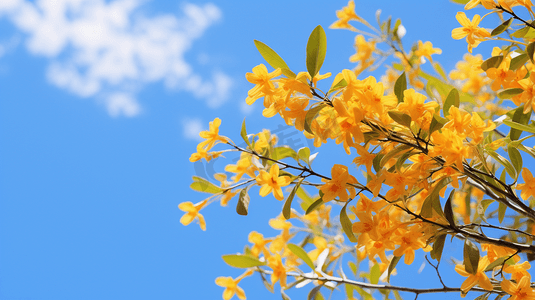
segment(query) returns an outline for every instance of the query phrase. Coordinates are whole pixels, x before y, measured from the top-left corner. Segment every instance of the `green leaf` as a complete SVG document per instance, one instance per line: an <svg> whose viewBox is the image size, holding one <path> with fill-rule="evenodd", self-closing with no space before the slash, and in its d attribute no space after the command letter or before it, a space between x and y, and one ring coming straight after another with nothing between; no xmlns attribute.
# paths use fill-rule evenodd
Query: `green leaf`
<svg viewBox="0 0 535 300"><path fill-rule="evenodd" d="M459 93L457 89L453 88L449 93L443 106L443 112L444 116L448 116L449 114L449 110L451 106L454 106L458 108L460 104L460 98Z"/></svg>
<svg viewBox="0 0 535 300"><path fill-rule="evenodd" d="M515 169L517 174L519 174L521 173L523 164L522 157L519 151L514 147L510 145L508 147L508 152L510 160L512 163ZM515 179L519 177L517 175L517 177Z"/></svg>
<svg viewBox="0 0 535 300"><path fill-rule="evenodd" d="M529 112L525 114L523 113L524 105L519 106L514 112L512 119L513 122L523 125L527 125L529 121L531 116L531 112ZM513 128L511 124L507 125L512 127L510 131L509 136L512 141L517 140L519 139L523 130Z"/></svg>
<svg viewBox="0 0 535 300"><path fill-rule="evenodd" d="M406 127L410 128L410 125L412 120L410 116L404 113L397 111L388 111L388 115L396 122Z"/></svg>
<svg viewBox="0 0 535 300"><path fill-rule="evenodd" d="M283 208L282 213L285 219L290 219L291 215L291 205L294 197L301 184L304 179L304 177L301 177L292 190L285 202Z"/></svg>
<svg viewBox="0 0 535 300"><path fill-rule="evenodd" d="M377 284L379 280L381 274L379 264L377 263L375 263L371 269L370 272L370 283L373 284Z"/></svg>
<svg viewBox="0 0 535 300"><path fill-rule="evenodd" d="M443 80L448 81L448 78L443 68L438 62L434 62L432 65L435 71L441 76Z"/></svg>
<svg viewBox="0 0 535 300"><path fill-rule="evenodd" d="M455 190L452 190L445 204L444 211L444 212L446 219L452 227L456 227L455 218L453 213L452 202L453 196L455 192Z"/></svg>
<svg viewBox="0 0 535 300"><path fill-rule="evenodd" d="M308 147L303 147L298 150L298 155L299 159L303 160L305 163L309 164L310 150Z"/></svg>
<svg viewBox="0 0 535 300"><path fill-rule="evenodd" d="M526 26L522 28L517 30L511 34L512 37L519 38L523 38L528 32L530 27Z"/></svg>
<svg viewBox="0 0 535 300"><path fill-rule="evenodd" d="M248 194L248 190L250 186L246 187L247 188L242 189L240 193L239 198L237 205L236 210L239 215L247 215L248 213L248 208L250 200L250 198Z"/></svg>
<svg viewBox="0 0 535 300"><path fill-rule="evenodd" d="M353 225L346 212L346 206L348 205L349 201L347 201L341 210L340 215L340 221L344 232L351 242L355 243L359 240L355 237L353 233L352 228Z"/></svg>
<svg viewBox="0 0 535 300"><path fill-rule="evenodd" d="M433 210L435 210L440 216L444 216L440 202L440 190L448 185L453 180L449 177L445 177L438 181L435 185L432 191L426 198L423 203L420 215L426 218L432 217Z"/></svg>
<svg viewBox="0 0 535 300"><path fill-rule="evenodd" d="M516 172L514 167L509 160L506 159L493 150L491 149L486 149L486 153L490 155L493 158L499 163L504 166L505 169L511 178L516 178Z"/></svg>
<svg viewBox="0 0 535 300"><path fill-rule="evenodd" d="M510 257L511 256L505 256L497 259L493 262L488 265L485 270L485 272L493 270L495 267L503 265L508 259L511 260Z"/></svg>
<svg viewBox="0 0 535 300"><path fill-rule="evenodd" d="M283 146L275 147L273 150L271 157L272 158L276 160L281 160L288 157L295 158L293 159L298 160L298 156L294 149L289 146L285 145Z"/></svg>
<svg viewBox="0 0 535 300"><path fill-rule="evenodd" d="M499 201L498 214L498 219L500 224L502 223L505 217L505 212L506 214L507 207L504 203L500 202Z"/></svg>
<svg viewBox="0 0 535 300"><path fill-rule="evenodd" d="M312 32L308 40L306 50L306 60L307 70L312 78L318 73L324 61L326 54L327 45L326 35L324 30L319 24Z"/></svg>
<svg viewBox="0 0 535 300"><path fill-rule="evenodd" d="M535 133L535 127L530 126L517 123L512 121L504 120L503 123L504 124L510 127L518 130L525 131L531 133Z"/></svg>
<svg viewBox="0 0 535 300"><path fill-rule="evenodd" d="M275 51L265 44L257 40L254 40L255 45L258 50L267 63L275 69L280 68L283 74L290 78L295 78L296 76L290 69L283 59L278 55Z"/></svg>
<svg viewBox="0 0 535 300"><path fill-rule="evenodd" d="M433 248L430 254L432 258L438 260L436 261L440 261L443 250L444 245L446 236L448 235L444 234L441 234L443 235L439 235L435 240L433 244Z"/></svg>
<svg viewBox="0 0 535 300"><path fill-rule="evenodd" d="M526 54L520 54L512 59L509 68L509 70L515 71L526 63L529 59L528 55Z"/></svg>
<svg viewBox="0 0 535 300"><path fill-rule="evenodd" d="M190 188L196 191L201 192L213 194L221 193L222 189L202 177L194 176L192 178L194 182L190 185Z"/></svg>
<svg viewBox="0 0 535 300"><path fill-rule="evenodd" d="M307 209L305 214L307 215L318 208L324 203L322 197L311 204Z"/></svg>
<svg viewBox="0 0 535 300"><path fill-rule="evenodd" d="M308 110L306 115L305 118L304 128L308 133L313 134L311 127L310 127L312 122L315 118L318 113L325 107L325 104L322 103Z"/></svg>
<svg viewBox="0 0 535 300"><path fill-rule="evenodd" d="M291 300L291 298L287 295L284 293L283 289L281 289L281 296L283 300Z"/></svg>
<svg viewBox="0 0 535 300"><path fill-rule="evenodd" d="M531 42L526 48L526 52L528 56L532 63L535 63L534 59L535 47L535 42Z"/></svg>
<svg viewBox="0 0 535 300"><path fill-rule="evenodd" d="M483 71L487 71L490 68L498 68L500 64L503 60L503 56L494 56L486 60L482 63L481 67Z"/></svg>
<svg viewBox="0 0 535 300"><path fill-rule="evenodd" d="M397 264L401 258L400 256L394 256L391 261L388 268L387 282L389 283L390 277L390 276L392 272L395 268Z"/></svg>
<svg viewBox="0 0 535 300"><path fill-rule="evenodd" d="M476 274L477 272L479 261L480 256L479 254L479 250L476 245L472 242L470 240L466 239L464 245L463 255L464 261L465 270L470 274Z"/></svg>
<svg viewBox="0 0 535 300"><path fill-rule="evenodd" d="M443 118L437 114L434 114L429 129L429 135L430 135L435 131L441 129L443 126L447 121L447 119Z"/></svg>
<svg viewBox="0 0 535 300"><path fill-rule="evenodd" d="M403 102L404 96L404 92L407 88L407 84L406 75L404 71L398 78L395 83L394 88L394 92L398 100L398 103Z"/></svg>
<svg viewBox="0 0 535 300"><path fill-rule="evenodd" d="M500 34L507 30L512 22L513 18L509 18L508 20L504 22L493 30L492 29L491 36L495 36Z"/></svg>
<svg viewBox="0 0 535 300"><path fill-rule="evenodd" d="M320 288L321 290L322 285L318 285L311 290L308 295L307 300L316 300L318 299L317 296L319 293Z"/></svg>
<svg viewBox="0 0 535 300"><path fill-rule="evenodd" d="M511 98L520 94L524 92L525 91L521 88L509 88L503 90L497 94L498 98L503 99L511 99Z"/></svg>
<svg viewBox="0 0 535 300"><path fill-rule="evenodd" d="M304 262L313 270L315 269L313 261L311 259L305 251L305 250L297 245L293 244L289 243L291 244L288 244L288 247L292 253L293 253L300 258Z"/></svg>
<svg viewBox="0 0 535 300"><path fill-rule="evenodd" d="M386 163L392 158L398 155L405 153L407 151L409 151L413 148L410 146L406 145L402 145L397 147L385 154L382 158L380 163L380 167L383 168Z"/></svg>
<svg viewBox="0 0 535 300"><path fill-rule="evenodd" d="M251 145L248 137L247 136L246 126L245 117L242 124L242 126L241 130L240 135L244 141L247 145L249 147L251 147Z"/></svg>
<svg viewBox="0 0 535 300"><path fill-rule="evenodd" d="M463 5L467 5L465 4L467 3L471 0L450 0L451 2Z"/></svg>
<svg viewBox="0 0 535 300"><path fill-rule="evenodd" d="M223 255L222 258L229 266L237 268L248 268L266 265L262 262L253 256L243 255L235 254L237 255Z"/></svg>

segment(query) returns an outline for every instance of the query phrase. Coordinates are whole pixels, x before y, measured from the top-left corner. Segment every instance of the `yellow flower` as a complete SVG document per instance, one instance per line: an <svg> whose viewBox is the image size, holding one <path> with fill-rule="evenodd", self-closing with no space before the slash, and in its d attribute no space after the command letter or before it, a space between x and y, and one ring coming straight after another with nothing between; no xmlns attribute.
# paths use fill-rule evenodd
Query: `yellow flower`
<svg viewBox="0 0 535 300"><path fill-rule="evenodd" d="M252 274L254 272L249 270L235 279L232 279L232 277L220 277L216 278L215 282L218 286L225 287L223 294L223 299L228 300L232 298L236 294L238 298L242 300L246 299L245 293L243 289L237 285L244 278Z"/></svg>
<svg viewBox="0 0 535 300"><path fill-rule="evenodd" d="M272 286L278 281L280 281L280 285L282 288L286 287L286 268L282 262L282 258L279 254L275 254L269 257L268 256L267 263L268 267L272 268L273 271L271 275L271 280Z"/></svg>
<svg viewBox="0 0 535 300"><path fill-rule="evenodd" d="M288 176L279 176L279 165L275 164L271 166L269 173L263 170L261 170L259 175L256 178L257 183L262 186L259 192L263 198L271 192L277 200L283 200L284 198L283 193L281 187L287 186L293 180Z"/></svg>
<svg viewBox="0 0 535 300"><path fill-rule="evenodd" d="M208 152L207 149L202 147L202 143L197 146L197 152L192 154L189 159L190 162L195 162L204 159L208 162L212 159L219 157L219 155L223 152L219 151L213 152Z"/></svg>
<svg viewBox="0 0 535 300"><path fill-rule="evenodd" d="M535 299L535 290L531 287L530 278L529 274L523 277L519 280L517 284L514 283L508 280L502 280L501 285L502 289L511 296L508 300L531 300Z"/></svg>
<svg viewBox="0 0 535 300"><path fill-rule="evenodd" d="M347 201L349 197L353 198L357 195L354 187L347 185L350 184L358 184L357 180L353 176L348 173L348 167L343 165L335 164L332 168L331 172L332 180L322 179L322 181L326 183L319 188L323 194L323 201L327 202L334 199L338 197L340 201Z"/></svg>
<svg viewBox="0 0 535 300"><path fill-rule="evenodd" d="M274 84L271 80L276 77L282 74L282 70L278 69L270 73L268 73L266 66L261 64L253 68L253 73L247 73L246 78L249 82L257 85L250 90L249 89L248 96L246 99L246 103L250 105L254 103L257 99L262 97L266 95L273 95L275 88Z"/></svg>
<svg viewBox="0 0 535 300"><path fill-rule="evenodd" d="M525 200L527 200L530 196L534 196L535 198L535 179L529 169L525 168L523 168L522 173L522 177L524 180L524 184L518 184L516 188L516 189L521 190L521 197Z"/></svg>
<svg viewBox="0 0 535 300"><path fill-rule="evenodd" d="M457 12L456 18L463 27L452 29L452 38L459 40L465 37L468 44L468 50L471 54L473 48L477 47L481 40L487 37L490 37L490 33L485 29L478 27L481 17L476 14L471 22L467 17L464 12Z"/></svg>
<svg viewBox="0 0 535 300"><path fill-rule="evenodd" d="M471 274L467 272L464 265L460 264L455 266L455 271L461 275L461 276L468 277L463 283L461 287L462 294L466 294L471 288L478 284L482 288L489 291L493 290L493 286L487 276L484 272L485 268L490 264L490 262L487 256L480 258L477 270L475 274Z"/></svg>
<svg viewBox="0 0 535 300"><path fill-rule="evenodd" d="M200 137L206 139L205 141L201 142L198 146L198 148L201 147L205 148L207 150L211 149L214 145L220 142L222 142L226 143L228 139L228 138L223 136L219 136L219 126L221 125L221 121L219 118L215 118L214 121L210 122L209 125L209 130L207 131L201 131L199 134Z"/></svg>
<svg viewBox="0 0 535 300"><path fill-rule="evenodd" d="M494 2L494 0L471 0L465 5L464 9L467 10L469 10L475 7L480 3L487 9L493 9L497 6L496 5Z"/></svg>
<svg viewBox="0 0 535 300"><path fill-rule="evenodd" d="M436 54L441 54L442 50L438 48L433 48L433 46L431 42L427 41L424 43L422 41L418 41L418 48L415 52L415 54L419 57L425 57L430 60L429 61L433 62L431 55Z"/></svg>
<svg viewBox="0 0 535 300"><path fill-rule="evenodd" d="M348 23L349 21L353 20L361 22L363 22L363 19L357 15L356 16L355 9L355 5L353 0L350 0L347 6L342 8L342 10L337 10L336 14L339 20L338 20L332 24L329 28L334 29L345 29L356 30L353 26Z"/></svg>
<svg viewBox="0 0 535 300"><path fill-rule="evenodd" d="M207 200L204 200L194 205L192 202L185 202L178 204L178 208L186 213L180 220L181 224L185 226L189 225L196 217L199 221L200 226L203 231L207 230L206 229L206 225L204 217L198 212L207 204Z"/></svg>

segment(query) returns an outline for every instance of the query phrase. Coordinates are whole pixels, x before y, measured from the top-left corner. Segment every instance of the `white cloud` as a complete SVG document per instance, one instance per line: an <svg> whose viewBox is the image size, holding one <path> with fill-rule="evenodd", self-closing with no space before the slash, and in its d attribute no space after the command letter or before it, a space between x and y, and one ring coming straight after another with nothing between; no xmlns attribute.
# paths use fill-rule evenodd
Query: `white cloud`
<svg viewBox="0 0 535 300"><path fill-rule="evenodd" d="M113 116L136 116L141 110L141 106L134 97L145 84L162 81L167 88L187 91L199 98L205 99L209 107L216 108L228 99L233 80L221 71L214 71L211 79L202 78L185 59L185 54L191 47L194 41L202 36L208 27L221 18L221 11L213 4L198 5L186 4L182 6L182 15L164 14L149 17L141 12L142 0L116 0L108 2L101 0L38 0L34 3L23 0L0 0L0 17L7 16L19 30L27 35L25 42L27 50L32 54L46 57L51 60L45 76L51 83L80 97L104 97L108 112Z"/></svg>
<svg viewBox="0 0 535 300"><path fill-rule="evenodd" d="M185 138L193 140L202 140L199 135L199 134L203 129L203 124L201 120L199 119L187 119L183 121L183 134Z"/></svg>

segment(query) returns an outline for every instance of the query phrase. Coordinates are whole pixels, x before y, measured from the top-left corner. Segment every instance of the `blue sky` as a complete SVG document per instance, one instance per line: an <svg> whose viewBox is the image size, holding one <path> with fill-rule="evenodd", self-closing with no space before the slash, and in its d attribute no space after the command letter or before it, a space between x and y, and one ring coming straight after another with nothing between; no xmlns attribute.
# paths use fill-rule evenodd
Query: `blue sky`
<svg viewBox="0 0 535 300"><path fill-rule="evenodd" d="M201 201L205 195L190 191L191 176L223 167L224 163L194 165L187 160L198 143L198 132L217 116L224 120L220 132L238 141L241 122L246 116L249 132L257 132L263 128L276 129L281 120L261 118L260 103L248 108L244 101L250 86L244 74L263 61L252 41L258 39L275 49L295 71L305 69L305 46L309 34L318 24L326 28L335 20L335 11L346 5L348 1L213 1L69 0L53 1L1 0L0 5L0 299L220 299L223 289L213 284L217 276L238 276L241 272L225 265L219 256L241 251L251 229L268 235L276 234L266 223L280 212L282 204L270 197L253 197L248 217L237 216L233 201L226 209L214 205L204 210L208 229L205 233L195 224L185 227L178 222L183 213L176 206L182 201ZM467 50L465 42L451 40L451 29L458 27L454 14L463 8L448 1L356 1L358 14L371 21L379 7L384 16L400 17L406 29L406 47L419 40L430 41L444 52L437 58L448 72ZM353 34L348 31L327 30L328 48L323 71L337 72L352 67L347 58L353 54ZM255 276L241 283L249 299L278 299L280 295L270 295ZM334 157L331 147L314 162L320 167ZM451 286L463 279L458 276L450 280ZM399 285L408 282L400 278Z"/></svg>

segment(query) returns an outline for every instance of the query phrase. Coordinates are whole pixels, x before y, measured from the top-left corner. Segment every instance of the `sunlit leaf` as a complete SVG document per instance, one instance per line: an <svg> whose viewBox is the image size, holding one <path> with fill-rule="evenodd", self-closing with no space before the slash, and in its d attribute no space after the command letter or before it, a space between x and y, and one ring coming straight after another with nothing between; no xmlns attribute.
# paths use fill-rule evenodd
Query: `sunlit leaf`
<svg viewBox="0 0 535 300"><path fill-rule="evenodd" d="M380 268L378 263L376 263L371 267L370 272L370 283L375 284L377 284L379 280L381 273Z"/></svg>
<svg viewBox="0 0 535 300"><path fill-rule="evenodd" d="M436 261L440 261L443 250L444 245L446 236L448 236L445 234L441 234L443 235L439 235L435 240L432 247L433 247L431 252L430 254L432 258L438 260Z"/></svg>
<svg viewBox="0 0 535 300"><path fill-rule="evenodd" d="M313 262L308 255L305 250L297 245L293 244L289 243L291 244L288 244L288 249L302 260L313 270L315 269Z"/></svg>
<svg viewBox="0 0 535 300"><path fill-rule="evenodd" d="M237 205L236 210L239 215L247 215L248 213L248 208L250 200L250 198L248 194L248 189L250 186L241 190L239 197L239 199Z"/></svg>
<svg viewBox="0 0 535 300"><path fill-rule="evenodd" d="M498 98L503 99L511 99L511 98L520 94L524 92L525 91L521 88L507 88L509 89L505 89L497 94Z"/></svg>
<svg viewBox="0 0 535 300"><path fill-rule="evenodd" d="M192 178L194 182L190 184L190 188L196 191L201 192L213 194L221 193L222 189L205 179L201 177L197 176L193 176Z"/></svg>
<svg viewBox="0 0 535 300"><path fill-rule="evenodd" d="M324 30L319 24L312 32L308 40L306 50L306 60L307 70L312 78L319 72L319 71L324 61L326 53L327 45L326 35Z"/></svg>
<svg viewBox="0 0 535 300"><path fill-rule="evenodd" d="M390 262L388 269L387 282L391 281L390 280L390 276L393 271L395 268L397 264L401 258L402 257L396 256L394 256Z"/></svg>
<svg viewBox="0 0 535 300"><path fill-rule="evenodd" d="M509 28L513 19L514 18L509 18L509 19L501 24L493 30L492 29L491 36L495 36L500 34L502 33Z"/></svg>
<svg viewBox="0 0 535 300"><path fill-rule="evenodd" d="M527 125L529 121L531 116L531 112L529 112L525 114L523 113L524 105L522 105L515 110L514 109L514 113L512 117L512 121L519 124L523 125ZM512 127L511 129L509 135L509 136L512 141L517 140L519 139L523 130L518 129L514 128L512 126L515 124L509 124L508 126Z"/></svg>
<svg viewBox="0 0 535 300"><path fill-rule="evenodd" d="M307 215L316 209L324 203L322 197L311 204L307 209L305 214L307 214Z"/></svg>
<svg viewBox="0 0 535 300"><path fill-rule="evenodd" d="M534 59L535 47L535 42L531 42L526 48L526 52L528 56L532 63L535 63Z"/></svg>
<svg viewBox="0 0 535 300"><path fill-rule="evenodd" d="M482 63L481 68L484 71L486 71L490 68L498 68L500 64L503 60L503 56L494 56L486 60Z"/></svg>
<svg viewBox="0 0 535 300"><path fill-rule="evenodd" d="M278 55L275 51L265 44L257 40L254 40L255 45L259 52L269 65L276 69L280 68L284 75L290 78L295 78L296 76L290 69L283 59Z"/></svg>
<svg viewBox="0 0 535 300"><path fill-rule="evenodd" d="M463 254L465 270L470 274L476 274L478 269L480 254L479 255L479 250L475 244L469 240L465 239Z"/></svg>
<svg viewBox="0 0 535 300"><path fill-rule="evenodd" d="M309 164L310 153L310 149L307 147L303 147L298 150L298 155L299 159L303 160L305 163Z"/></svg>
<svg viewBox="0 0 535 300"><path fill-rule="evenodd" d="M526 63L529 59L528 55L524 53L513 58L510 63L509 70L515 71Z"/></svg>
<svg viewBox="0 0 535 300"><path fill-rule="evenodd" d="M305 119L304 128L308 133L313 134L311 127L310 127L312 122L315 118L318 113L325 107L325 104L320 104L308 110L307 115L306 113Z"/></svg>
<svg viewBox="0 0 535 300"><path fill-rule="evenodd" d="M249 139L247 136L246 126L245 119L246 118L244 118L241 129L240 134L240 135L244 141L247 145L247 146L251 147Z"/></svg>
<svg viewBox="0 0 535 300"><path fill-rule="evenodd" d="M519 174L521 173L523 164L522 157L519 151L514 147L510 145L508 147L508 152L510 160L513 165L515 169L517 174Z"/></svg>
<svg viewBox="0 0 535 300"><path fill-rule="evenodd" d="M301 177L298 182L297 182L289 195L286 200L283 207L282 213L285 219L290 219L291 215L291 205L294 197L301 184L304 179L304 177Z"/></svg>
<svg viewBox="0 0 535 300"><path fill-rule="evenodd" d="M407 88L407 84L406 75L404 71L397 79L394 86L394 92L398 100L398 103L403 102L404 96L404 92Z"/></svg>
<svg viewBox="0 0 535 300"><path fill-rule="evenodd" d="M275 147L270 157L276 160L281 160L288 157L295 158L293 159L298 160L298 156L294 149L286 145L283 146Z"/></svg>
<svg viewBox="0 0 535 300"><path fill-rule="evenodd" d="M444 100L443 111L444 116L448 116L449 114L449 110L451 106L454 106L458 108L460 104L460 97L459 93L457 89L453 88L449 93L445 101Z"/></svg>
<svg viewBox="0 0 535 300"><path fill-rule="evenodd" d="M388 111L388 115L396 122L401 125L406 126L404 127L410 128L410 125L412 120L410 116L404 113L397 111Z"/></svg>
<svg viewBox="0 0 535 300"><path fill-rule="evenodd" d="M222 258L228 265L237 268L248 268L266 265L255 257L246 255L241 255L237 254L235 255L223 255Z"/></svg>
<svg viewBox="0 0 535 300"><path fill-rule="evenodd" d="M346 212L346 206L348 205L349 201L347 201L341 210L340 215L340 221L343 229L346 235L349 239L351 242L355 243L357 242L357 238L355 237L353 233L352 228L353 225Z"/></svg>

